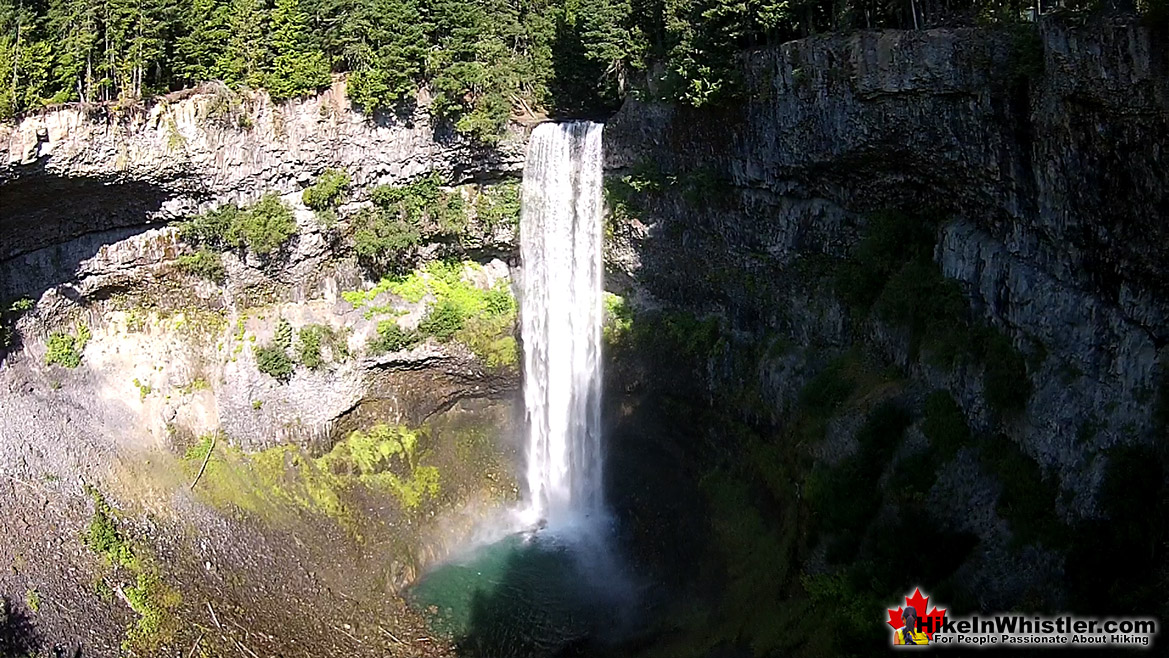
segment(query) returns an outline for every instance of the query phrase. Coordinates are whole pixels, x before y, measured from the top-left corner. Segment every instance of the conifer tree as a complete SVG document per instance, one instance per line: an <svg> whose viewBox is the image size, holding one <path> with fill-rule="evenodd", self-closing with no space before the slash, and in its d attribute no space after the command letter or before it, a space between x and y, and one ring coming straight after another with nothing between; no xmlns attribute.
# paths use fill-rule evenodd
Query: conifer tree
<svg viewBox="0 0 1169 658"><path fill-rule="evenodd" d="M176 40L174 65L176 77L184 84L191 85L206 81L227 79L229 75L225 66L227 45L231 39L232 5L231 0L194 0L187 7L181 18L183 34Z"/></svg>
<svg viewBox="0 0 1169 658"><path fill-rule="evenodd" d="M348 92L352 103L369 111L392 108L413 94L423 73L427 56L428 30L423 15L413 0L369 0L348 22L341 31L346 55L356 64L348 83Z"/></svg>
<svg viewBox="0 0 1169 658"><path fill-rule="evenodd" d="M273 98L284 99L308 94L330 84L329 70L324 55L308 30L308 17L301 9L298 0L277 0L271 15L271 49L274 54L270 68L265 77L267 87Z"/></svg>
<svg viewBox="0 0 1169 658"><path fill-rule="evenodd" d="M101 54L98 48L98 2L94 0L52 0L48 12L49 29L54 39L54 51L53 84L61 92L52 100L61 101L72 98L86 102L99 99L95 97L96 69L101 63Z"/></svg>
<svg viewBox="0 0 1169 658"><path fill-rule="evenodd" d="M229 15L229 36L225 50L216 66L223 77L223 81L233 87L244 86L258 89L263 83L263 70L268 60L267 33L268 12L264 0L232 0Z"/></svg>

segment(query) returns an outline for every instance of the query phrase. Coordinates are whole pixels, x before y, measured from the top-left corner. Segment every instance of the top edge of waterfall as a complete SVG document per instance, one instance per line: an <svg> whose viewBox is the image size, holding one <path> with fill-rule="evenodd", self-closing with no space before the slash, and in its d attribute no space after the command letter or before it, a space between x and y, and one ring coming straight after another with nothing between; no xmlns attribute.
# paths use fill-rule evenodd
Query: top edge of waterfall
<svg viewBox="0 0 1169 658"><path fill-rule="evenodd" d="M605 126L605 122L594 121L583 119L566 119L564 120L548 120L538 123L532 130L532 134L542 131L547 132L555 127L583 125L591 128L603 128Z"/></svg>

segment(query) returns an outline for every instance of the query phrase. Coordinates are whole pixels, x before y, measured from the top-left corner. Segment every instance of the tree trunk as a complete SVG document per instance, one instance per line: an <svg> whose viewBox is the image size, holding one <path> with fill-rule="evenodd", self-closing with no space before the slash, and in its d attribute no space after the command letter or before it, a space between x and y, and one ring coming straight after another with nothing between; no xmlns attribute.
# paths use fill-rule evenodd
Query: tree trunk
<svg viewBox="0 0 1169 658"><path fill-rule="evenodd" d="M18 71L20 59L20 51L22 31L21 16L23 3L18 4L16 19L17 19L17 27L13 58L12 85L13 108L14 114L17 109L18 103L17 95L18 93Z"/></svg>

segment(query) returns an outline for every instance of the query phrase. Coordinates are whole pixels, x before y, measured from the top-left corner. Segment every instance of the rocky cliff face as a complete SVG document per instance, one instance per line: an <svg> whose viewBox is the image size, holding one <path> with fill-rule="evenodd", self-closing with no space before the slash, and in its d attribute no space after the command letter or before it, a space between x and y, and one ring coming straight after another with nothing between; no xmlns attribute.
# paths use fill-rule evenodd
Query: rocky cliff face
<svg viewBox="0 0 1169 658"><path fill-rule="evenodd" d="M1162 219L1169 208L1169 156L1162 146L1169 134L1169 63L1152 30L1131 25L1080 27L1045 21L1038 44L1019 43L1000 33L974 30L874 33L806 40L747 57L747 102L727 116L689 112L673 107L629 103L608 129L609 165L619 176L643 161L657 162L666 172L710 171L733 198L731 212L694 212L686 206L660 216L638 248L647 294L728 315L756 315L758 327L771 326L836 344L848 340L841 322L822 316L818 327L782 315L770 302L697 281L682 263L695 254L707 255L721 268L782 267L811 254L844 257L855 242L863 212L889 207L920 209L948 218L938 233L933 256L946 277L960 281L972 308L1026 349L1031 342L1043 345L1047 356L1031 375L1038 386L1025 415L1010 430L1044 465L1058 469L1072 491L1091 491L1092 455L1112 445L1147 439L1152 428L1148 392L1157 387L1158 350L1166 343L1167 284ZM973 385L961 395L970 414L983 428L992 424ZM1030 79L1010 76L1026 57L1042 57L1042 74ZM1073 445L1075 430L1092 416L1099 430L1088 444ZM1068 384L1055 375L1061 367L1080 373ZM936 384L965 388L959 375Z"/></svg>
<svg viewBox="0 0 1169 658"><path fill-rule="evenodd" d="M472 145L446 135L425 116L367 118L349 109L341 86L312 99L277 106L261 93L244 97L210 88L134 111L60 109L0 127L0 429L0 474L28 491L4 490L5 533L51 538L51 550L21 540L1 544L0 552L22 566L0 580L0 636L19 630L29 652L48 642L80 647L87 656L120 655L119 646L146 655L165 646L192 645L175 620L205 616L210 604L225 627L230 619L256 651L276 654L298 644L320 654L382 654L389 643L412 655L442 655L398 594L426 565L447 555L473 527L515 499L517 369L513 280L518 209L498 210L489 221L479 213L489 188L514 197L525 137L519 127L494 148ZM444 231L420 226L397 264L415 292L403 293L359 262L352 247L354 217L372 207L368 192L378 185L401 186L433 173L456 214ZM231 203L245 207L273 193L288 213L291 235L269 254L238 245L193 245L170 222ZM498 311L492 318L462 318L439 338L414 332L453 285L463 303L491 293ZM325 216L305 207L301 193L327 169L344 170L349 180L342 202ZM133 608L75 589L80 579L121 594L152 573L159 579L148 603ZM103 513L137 561L103 555L87 537ZM55 603L39 615L20 603L27 589ZM183 259L206 252L218 272L191 271ZM129 632L143 613L161 620L145 637ZM234 630L203 643L211 654L231 648ZM379 344L391 324L401 341ZM262 351L274 346L278 355L275 370ZM354 627L363 616L391 622ZM460 264L427 270L426 265L452 259Z"/></svg>
<svg viewBox="0 0 1169 658"><path fill-rule="evenodd" d="M458 138L430 120L423 103L409 116L380 115L370 119L350 108L340 81L331 90L308 100L280 104L272 103L264 92L241 95L213 86L154 103L145 109L69 108L26 117L17 124L0 126L0 219L0 260L99 231L163 222L230 201L249 202L268 192L290 193L307 186L316 175L329 168L345 169L357 189L402 182L435 170L456 183L478 176L495 177L519 170L523 154L522 130L511 133L498 147L483 147Z"/></svg>
<svg viewBox="0 0 1169 658"><path fill-rule="evenodd" d="M857 451L863 416L884 398L917 410L932 390L952 394L975 435L1008 437L1059 490L1050 504L1065 521L1107 515L1095 498L1117 447L1152 444L1164 437L1156 410L1169 331L1164 217L1169 216L1169 65L1164 30L1128 23L1044 21L1036 32L970 29L864 33L808 39L744 56L744 103L731 109L699 110L631 100L606 128L607 161L619 198L633 197L614 228L613 252L630 255L612 276L629 282L641 308L677 310L720 326L724 335L691 374L707 385L699 400L713 400L763 428L804 427L809 383L828 364L857 351L900 373L857 394L859 411L838 410L813 448L798 448L821 464L847 462ZM932 267L958 286L969 318L1008 338L1027 380L1017 412L1003 413L988 404L991 364L931 359L918 330L841 300L841 271L872 248L873 212L888 209L941 221L928 241ZM988 605L1011 605L1036 587L1058 600L1064 561L1047 540L1017 551L1021 523L1002 520L1004 487L971 452L959 451L925 486L929 513L948 529L976 535L979 542L955 576ZM928 444L915 421L890 464L880 468L883 484L895 476L897 462ZM947 300L920 295L905 302L928 315ZM728 395L746 375L749 396ZM814 553L809 569L823 569L823 553ZM883 516L897 515L886 501Z"/></svg>

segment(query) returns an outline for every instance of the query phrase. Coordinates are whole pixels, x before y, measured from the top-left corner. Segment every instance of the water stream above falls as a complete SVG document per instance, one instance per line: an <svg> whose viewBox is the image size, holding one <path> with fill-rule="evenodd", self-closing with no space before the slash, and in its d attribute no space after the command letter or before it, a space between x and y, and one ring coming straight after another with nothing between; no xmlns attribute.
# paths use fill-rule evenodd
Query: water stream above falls
<svg viewBox="0 0 1169 658"><path fill-rule="evenodd" d="M528 430L526 476L528 494L511 532L504 539L468 549L462 556L433 570L411 590L412 602L431 613L436 629L457 639L466 656L553 656L572 646L589 643L615 630L615 607L628 599L627 587L611 551L603 490L603 455L601 431L602 239L602 124L586 122L542 123L531 134L524 171L521 246L523 269L521 305L524 352L524 395Z"/></svg>

